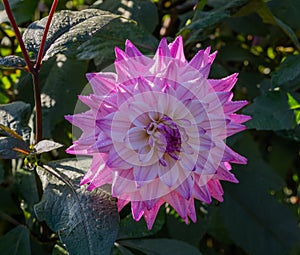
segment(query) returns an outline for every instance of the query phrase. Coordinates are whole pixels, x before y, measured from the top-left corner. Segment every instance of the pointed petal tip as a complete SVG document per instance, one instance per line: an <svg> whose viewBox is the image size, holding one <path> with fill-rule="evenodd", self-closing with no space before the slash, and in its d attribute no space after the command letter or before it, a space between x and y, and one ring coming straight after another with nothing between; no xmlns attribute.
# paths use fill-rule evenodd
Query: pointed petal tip
<svg viewBox="0 0 300 255"><path fill-rule="evenodd" d="M118 47L115 47L115 51L116 61L120 61L125 59L125 52Z"/></svg>
<svg viewBox="0 0 300 255"><path fill-rule="evenodd" d="M97 74L98 73L86 73L86 77L88 80L89 81L93 79Z"/></svg>
<svg viewBox="0 0 300 255"><path fill-rule="evenodd" d="M66 153L74 155L77 154L77 153L74 147L76 146L72 145L64 151L66 151Z"/></svg>
<svg viewBox="0 0 300 255"><path fill-rule="evenodd" d="M91 191L97 188L97 186L96 186L92 183L90 183L87 188L88 191Z"/></svg>
<svg viewBox="0 0 300 255"><path fill-rule="evenodd" d="M71 123L72 123L73 117L73 115L65 115L64 118Z"/></svg>
<svg viewBox="0 0 300 255"><path fill-rule="evenodd" d="M131 47L135 45L128 39L126 39L125 44L126 47Z"/></svg>

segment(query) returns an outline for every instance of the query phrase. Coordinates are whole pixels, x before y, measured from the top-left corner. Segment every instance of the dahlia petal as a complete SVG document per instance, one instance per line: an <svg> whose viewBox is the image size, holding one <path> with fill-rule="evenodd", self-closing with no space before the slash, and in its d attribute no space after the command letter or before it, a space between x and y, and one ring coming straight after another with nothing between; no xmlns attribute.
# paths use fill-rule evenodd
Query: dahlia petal
<svg viewBox="0 0 300 255"><path fill-rule="evenodd" d="M107 166L111 168L122 169L128 169L132 167L128 162L130 162L131 159L135 160L135 155L132 155L132 152L125 147L123 147L119 146L118 151L115 150L115 148L112 148L109 153L108 156L107 163L106 161Z"/></svg>
<svg viewBox="0 0 300 255"><path fill-rule="evenodd" d="M73 154L94 155L91 168L82 179L81 184L88 184L88 191L105 184L111 184L112 195L118 199L117 205L119 211L130 202L133 218L138 221L144 216L148 229L152 227L159 209L164 202L169 203L187 223L191 220L196 221L194 198L210 204L213 198L222 201L223 191L220 181L238 182L231 172L231 163L246 164L247 160L225 144L225 138L245 129L242 123L249 120L249 116L236 114L236 111L246 105L246 101L231 101L233 97L231 90L237 80L237 73L219 80L207 79L212 64L216 56L216 52L210 54L210 48L199 51L191 61L187 62L184 54L182 38L178 36L169 46L166 39L162 39L153 58L145 57L128 39L125 44L125 51L115 47L116 58L115 63L116 73L92 73L87 75L94 93L89 96L79 96L80 100L90 108L88 112L65 117L73 124L82 129L82 136L68 148L67 152Z"/></svg>
<svg viewBox="0 0 300 255"><path fill-rule="evenodd" d="M108 136L112 135L111 134L111 128L113 120L114 115L112 114L110 114L103 118L99 119L97 119L95 124L96 124L98 128Z"/></svg>
<svg viewBox="0 0 300 255"><path fill-rule="evenodd" d="M230 122L226 127L225 133L227 137L231 136L246 129L246 127L244 125L232 122Z"/></svg>
<svg viewBox="0 0 300 255"><path fill-rule="evenodd" d="M161 166L163 165L158 166L158 175L161 181L169 187L171 187L175 184L178 179L179 170L177 164L175 164L170 167L172 168Z"/></svg>
<svg viewBox="0 0 300 255"><path fill-rule="evenodd" d="M190 199L190 198L192 194L193 180L191 176L185 176L184 179L181 177L183 179L180 179L181 181L179 185L176 189L176 190L181 196L187 200Z"/></svg>
<svg viewBox="0 0 300 255"><path fill-rule="evenodd" d="M169 48L172 56L174 59L177 59L183 62L187 62L186 61L183 48L183 44L182 37L180 36L178 36L173 42L169 44Z"/></svg>
<svg viewBox="0 0 300 255"><path fill-rule="evenodd" d="M142 201L132 201L131 204L131 209L134 220L139 221L142 216L143 216L144 212L144 202Z"/></svg>
<svg viewBox="0 0 300 255"><path fill-rule="evenodd" d="M238 73L235 73L231 75L221 79L209 79L209 81L214 89L216 91L227 92L231 90L237 81L237 79Z"/></svg>
<svg viewBox="0 0 300 255"><path fill-rule="evenodd" d="M185 171L191 171L195 168L196 164L196 160L194 155L189 155L185 153L181 153L180 156L180 164Z"/></svg>
<svg viewBox="0 0 300 255"><path fill-rule="evenodd" d="M153 198L155 199L148 200L144 200L144 202L145 206L148 211L150 210L156 205L159 200L159 198Z"/></svg>
<svg viewBox="0 0 300 255"><path fill-rule="evenodd" d="M227 102L224 106L224 113L229 114L230 114L237 111L243 107L248 104L248 101L244 101L243 100L239 101Z"/></svg>
<svg viewBox="0 0 300 255"><path fill-rule="evenodd" d="M231 100L233 96L233 93L231 92L217 92L216 94L219 100L219 103L223 106L226 102Z"/></svg>
<svg viewBox="0 0 300 255"><path fill-rule="evenodd" d="M217 134L224 130L226 128L226 124L230 121L229 119L225 119L218 116L215 116L211 114L210 117L211 118L205 119L200 123L201 127L207 131L214 132L212 133Z"/></svg>
<svg viewBox="0 0 300 255"><path fill-rule="evenodd" d="M106 95L112 91L115 87L117 77L116 74L112 73L108 73L100 72L98 73L87 73L86 76L90 83L95 94L98 95L103 96L101 95Z"/></svg>
<svg viewBox="0 0 300 255"><path fill-rule="evenodd" d="M95 126L94 124L95 118L91 110L85 113L81 113L72 115L68 115L64 116L66 120L68 120L71 124L76 126L80 128L82 130L93 130Z"/></svg>
<svg viewBox="0 0 300 255"><path fill-rule="evenodd" d="M154 151L153 147L152 147L148 145L147 145L143 147L138 150L139 156L140 161L143 163L147 162L152 158Z"/></svg>
<svg viewBox="0 0 300 255"><path fill-rule="evenodd" d="M251 116L244 115L240 114L229 114L230 119L234 122L239 124L242 123L243 123L251 119Z"/></svg>
<svg viewBox="0 0 300 255"><path fill-rule="evenodd" d="M112 172L107 170L107 171L102 170L102 171L97 172L94 177L89 184L87 188L88 191L90 191L96 188L100 187L105 184L107 183L111 183L112 181Z"/></svg>
<svg viewBox="0 0 300 255"><path fill-rule="evenodd" d="M144 55L132 44L130 40L127 39L125 43L125 52L128 57L140 57Z"/></svg>
<svg viewBox="0 0 300 255"><path fill-rule="evenodd" d="M164 194L168 194L170 192L169 188L165 185L162 185L162 184L159 178L157 178L152 182L145 185L140 188L139 193L141 197L142 200L145 201L150 200L157 199L161 198Z"/></svg>
<svg viewBox="0 0 300 255"><path fill-rule="evenodd" d="M118 170L114 171L114 173L112 185L112 196L116 197L120 197L122 195L126 197L127 197L127 194L136 191L136 186L134 181L134 177L131 169L126 169L128 170Z"/></svg>
<svg viewBox="0 0 300 255"><path fill-rule="evenodd" d="M153 110L150 105L145 103L146 102L140 101L129 102L129 117L131 122L135 121L137 117L141 115L146 112L150 112L153 111Z"/></svg>
<svg viewBox="0 0 300 255"><path fill-rule="evenodd" d="M163 38L160 42L158 46L158 47L157 51L155 55L162 56L170 57L170 58L172 57L171 54L170 50L168 46L166 38Z"/></svg>
<svg viewBox="0 0 300 255"><path fill-rule="evenodd" d="M239 164L247 164L247 159L234 151L229 147L227 146L225 146L224 153L224 158L228 158L229 159L230 157L230 160L224 160L225 162L229 162Z"/></svg>
<svg viewBox="0 0 300 255"><path fill-rule="evenodd" d="M153 58L154 62L152 66L149 70L151 74L158 74L163 73L166 67L171 60L172 57L170 51L168 47L167 41L164 37L160 42L160 43L155 54Z"/></svg>
<svg viewBox="0 0 300 255"><path fill-rule="evenodd" d="M221 161L222 157L222 154L214 159L214 160L212 159L213 157L209 155L201 155L199 154L197 159L195 172L202 175L214 175L216 171L216 164L217 164ZM206 183L206 179L203 178L203 183ZM205 153L208 154L210 153Z"/></svg>
<svg viewBox="0 0 300 255"><path fill-rule="evenodd" d="M193 194L192 194L195 198L208 204L212 202L211 197L207 186L205 185L198 186L198 185L195 180L195 183L193 189Z"/></svg>
<svg viewBox="0 0 300 255"><path fill-rule="evenodd" d="M190 219L195 223L197 219L196 217L196 213L194 203L194 199L192 198L187 202L188 210L187 214ZM187 223L188 225L188 222Z"/></svg>
<svg viewBox="0 0 300 255"><path fill-rule="evenodd" d="M117 47L115 47L115 51L116 61L122 61L127 59L127 57L124 51Z"/></svg>
<svg viewBox="0 0 300 255"><path fill-rule="evenodd" d="M142 93L152 91L153 89L153 84L152 84L147 80L144 78L140 76L141 77L138 77L136 86L135 87L138 91Z"/></svg>
<svg viewBox="0 0 300 255"><path fill-rule="evenodd" d="M144 213L144 218L147 224L148 231L149 230L151 230L156 218L157 214L159 210L159 209L164 202L165 201L160 200L149 210L145 210Z"/></svg>
<svg viewBox="0 0 300 255"><path fill-rule="evenodd" d="M190 60L189 65L193 67L197 70L198 70L202 67L206 65L207 61L204 59L207 59L208 55L210 51L210 47L209 46L206 50L202 50L198 51L194 57ZM208 54L207 52L208 50Z"/></svg>
<svg viewBox="0 0 300 255"><path fill-rule="evenodd" d="M89 96L91 97L91 98L94 102L99 104L99 107L97 112L97 116L98 118L114 112L118 109L117 100L117 99L110 95L106 96L99 96L94 94Z"/></svg>
<svg viewBox="0 0 300 255"><path fill-rule="evenodd" d="M232 173L231 173L224 167L220 166L217 170L217 172L215 176L214 175L214 179L217 179L227 181L234 183L238 183L239 182Z"/></svg>
<svg viewBox="0 0 300 255"><path fill-rule="evenodd" d="M208 183L208 188L211 195L213 197L218 200L218 201L223 202L223 196L224 192L222 187L219 181L217 180L210 180Z"/></svg>
<svg viewBox="0 0 300 255"><path fill-rule="evenodd" d="M214 60L216 56L217 52L215 52L210 55L209 56L210 48L209 46L207 49L203 51L204 50L199 51L192 59L189 63L191 66L200 71L204 78L207 78L210 70L210 67Z"/></svg>
<svg viewBox="0 0 300 255"><path fill-rule="evenodd" d="M90 152L98 151L104 153L108 153L113 145L111 138L104 133L102 131L98 136L95 145L90 148Z"/></svg>
<svg viewBox="0 0 300 255"><path fill-rule="evenodd" d="M128 148L130 148L134 150L137 150L147 145L148 137L146 132L144 128L140 127L134 127L130 129L129 130L124 139L124 141Z"/></svg>
<svg viewBox="0 0 300 255"><path fill-rule="evenodd" d="M171 192L165 196L165 201L171 205L184 220L187 216L187 212L186 199L185 199L180 195L176 192L174 191L172 192Z"/></svg>
<svg viewBox="0 0 300 255"><path fill-rule="evenodd" d="M99 103L97 103L93 100L92 100L90 96L85 96L79 95L78 98L80 101L89 107L94 111L97 112L99 108Z"/></svg>
<svg viewBox="0 0 300 255"><path fill-rule="evenodd" d="M130 200L121 199L119 198L117 202L118 212L120 212L129 202L130 204Z"/></svg>
<svg viewBox="0 0 300 255"><path fill-rule="evenodd" d="M212 148L216 146L216 145L212 139L212 137L206 134L204 134L200 136L200 144L199 151L208 151Z"/></svg>
<svg viewBox="0 0 300 255"><path fill-rule="evenodd" d="M133 172L134 178L137 184L137 187L139 187L143 186L148 183L152 181L157 177L158 169L158 164L153 164L155 165L145 166L136 166L133 168Z"/></svg>
<svg viewBox="0 0 300 255"><path fill-rule="evenodd" d="M105 167L105 160L107 159L107 155L105 154L94 154L90 170L85 174L80 183L80 185L81 185L93 182L94 181L96 177L96 181L99 186L95 185L89 186L88 189L90 190L97 187L101 186L107 183L111 183L112 179L111 170Z"/></svg>

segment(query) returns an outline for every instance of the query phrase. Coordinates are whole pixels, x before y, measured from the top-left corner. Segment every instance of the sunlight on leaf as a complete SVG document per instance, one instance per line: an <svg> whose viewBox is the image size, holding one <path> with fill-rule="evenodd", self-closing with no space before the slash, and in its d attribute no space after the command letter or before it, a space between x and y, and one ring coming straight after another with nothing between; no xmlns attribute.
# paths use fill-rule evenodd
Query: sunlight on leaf
<svg viewBox="0 0 300 255"><path fill-rule="evenodd" d="M70 255L76 254L95 255L99 254L108 255L117 236L119 225L119 219L115 201L108 192L100 188L92 191L87 191L85 186L80 186L79 183L81 178L90 165L91 160L87 159L78 160L74 159L55 161L47 167L38 167L37 171L43 184L44 192L42 199L34 208L37 216L40 221L45 220L49 226L53 231L57 232L63 244L65 244ZM50 174L47 169L52 169Z"/></svg>

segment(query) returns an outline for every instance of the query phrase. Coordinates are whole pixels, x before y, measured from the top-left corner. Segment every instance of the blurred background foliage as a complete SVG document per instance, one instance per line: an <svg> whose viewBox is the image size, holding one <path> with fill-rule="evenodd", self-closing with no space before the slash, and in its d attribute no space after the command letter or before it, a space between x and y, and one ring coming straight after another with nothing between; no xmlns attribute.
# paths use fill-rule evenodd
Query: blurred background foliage
<svg viewBox="0 0 300 255"><path fill-rule="evenodd" d="M251 103L242 111L252 116L252 120L247 123L248 130L228 139L228 143L250 160L247 166L233 166L233 171L239 180L239 185L224 183L225 194L223 204L213 201L210 206L197 201L198 222L185 225L171 208L163 208L152 231L147 231L144 222L135 223L128 215L131 211L127 208L121 212L121 226L118 239L112 250L113 255L150 254L189 255L193 254L214 255L300 255L299 223L300 219L300 110L300 0L202 0L198 1L188 0L60 0L57 10L80 10L95 8L110 11L126 18L111 21L89 39L82 42L71 52L55 54L44 61L40 75L41 79L44 131L44 137L65 144L62 149L43 155L45 160L54 160L69 157L64 151L74 138L71 125L64 120L64 115L73 113L77 102L77 96L86 86L85 72L101 71L114 62L114 45L124 49L124 42L128 38L145 54L153 54L160 38L167 37L170 41L180 34L184 37L186 58L190 59L199 50L209 46L219 52L211 71L211 78L220 78L238 71L239 79L234 89L235 99L246 99ZM6 160L0 158L0 251L1 255L56 254L67 254L57 236L51 231L40 233L40 225L33 211L33 205L39 201L32 172L22 169L22 159ZM30 113L34 107L31 76L21 69L0 69L0 105L22 100L31 106ZM11 0L12 11L22 32L32 22L47 16L52 3L52 0ZM0 56L16 55L22 56L14 33L1 6L0 7Z"/></svg>

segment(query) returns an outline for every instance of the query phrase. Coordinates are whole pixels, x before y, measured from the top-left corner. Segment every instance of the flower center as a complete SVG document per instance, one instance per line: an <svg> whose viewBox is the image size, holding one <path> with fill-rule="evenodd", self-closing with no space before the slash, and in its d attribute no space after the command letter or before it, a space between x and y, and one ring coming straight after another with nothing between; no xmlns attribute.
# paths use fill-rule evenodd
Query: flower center
<svg viewBox="0 0 300 255"><path fill-rule="evenodd" d="M181 137L179 129L176 123L169 117L165 115L161 115L163 116L157 120L152 120L145 128L146 132L149 137L149 145L152 147L156 147L159 153L159 161L162 166L167 166L166 156L169 156L175 160L179 160L179 154L181 150Z"/></svg>

